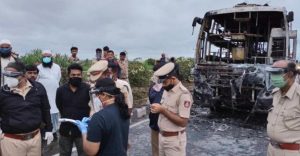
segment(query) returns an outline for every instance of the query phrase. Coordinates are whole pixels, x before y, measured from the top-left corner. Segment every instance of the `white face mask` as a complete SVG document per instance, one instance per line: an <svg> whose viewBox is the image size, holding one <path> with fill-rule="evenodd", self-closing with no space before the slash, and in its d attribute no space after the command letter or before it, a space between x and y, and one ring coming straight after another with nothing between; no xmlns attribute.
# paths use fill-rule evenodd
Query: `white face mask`
<svg viewBox="0 0 300 156"><path fill-rule="evenodd" d="M5 83L9 88L13 88L18 86L19 82L20 81L16 78L10 77L5 77Z"/></svg>

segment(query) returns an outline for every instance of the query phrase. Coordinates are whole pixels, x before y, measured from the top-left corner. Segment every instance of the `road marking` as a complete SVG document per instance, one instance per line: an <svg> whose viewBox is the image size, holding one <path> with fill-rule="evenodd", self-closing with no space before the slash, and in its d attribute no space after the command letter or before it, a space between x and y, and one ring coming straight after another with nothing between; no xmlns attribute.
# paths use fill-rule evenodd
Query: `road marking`
<svg viewBox="0 0 300 156"><path fill-rule="evenodd" d="M146 119L142 120L138 122L131 125L130 124L130 129L140 125L144 123L149 121L149 119ZM73 147L72 149L72 153L76 151L76 147ZM54 156L59 156L59 152L58 154L51 155Z"/></svg>

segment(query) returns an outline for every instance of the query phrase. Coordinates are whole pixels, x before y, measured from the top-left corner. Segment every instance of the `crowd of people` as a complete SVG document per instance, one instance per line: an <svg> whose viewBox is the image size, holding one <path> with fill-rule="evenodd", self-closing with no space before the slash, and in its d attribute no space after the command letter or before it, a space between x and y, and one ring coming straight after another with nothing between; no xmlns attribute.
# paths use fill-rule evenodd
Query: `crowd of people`
<svg viewBox="0 0 300 156"><path fill-rule="evenodd" d="M133 97L128 75L128 61L126 52L120 52L119 59L115 59L115 53L107 46L96 49L96 56L87 72L88 80L84 80L82 67L79 63L78 47L71 47L69 61L73 63L67 67L68 82L61 84L62 71L60 66L54 62L53 53L49 50L42 50L41 64L24 64L12 50L12 43L8 40L0 40L1 72L0 109L1 125L0 153L4 156L36 156L42 155L42 151L53 141L58 141L60 156L71 156L74 143L79 155L127 155L127 149L131 146L128 142L129 127L133 104ZM157 149L153 154L170 155L176 154L173 150L178 148L181 154L185 153L185 128L189 116L189 112L192 101L191 95L178 79L179 67L175 62L175 58L167 59L163 53L161 58L154 67L153 84L148 92L151 104L150 125L156 132L156 140L152 139L153 147ZM171 141L167 139L179 135L181 143L179 148L173 141L174 148L170 149L166 146L157 140ZM159 90L160 95L152 92ZM169 93L162 94L164 90Z"/></svg>
<svg viewBox="0 0 300 156"><path fill-rule="evenodd" d="M88 80L84 81L82 66L77 62L81 59L77 58L78 48L72 46L70 59L73 63L67 68L68 80L65 84L60 84L61 76L61 67L53 61L53 53L49 50L43 50L40 65L26 65L18 59L18 55L12 52L12 43L8 40L0 40L0 49L1 68L0 113L1 121L0 156L42 156L42 140L45 140L45 148L54 140L58 140L60 156L70 156L75 143L78 155L125 156L130 146L128 139L130 121L133 105L133 97L128 75L128 61L126 57L126 52L121 52L119 61L114 57L115 53L106 46L102 49L96 48L96 57L88 71ZM150 117L152 156L185 156L187 143L186 130L193 100L191 93L180 81L179 67L174 58L167 59L163 53L161 59L157 61L153 69L154 73L151 79L152 83L149 89ZM300 150L299 137L299 114L300 86L295 80L297 73L295 63L285 60L281 60L274 63L269 70L271 83L276 87L273 92L273 107L270 111L268 118L267 132L271 140L268 149L268 156L285 155L291 155Z"/></svg>

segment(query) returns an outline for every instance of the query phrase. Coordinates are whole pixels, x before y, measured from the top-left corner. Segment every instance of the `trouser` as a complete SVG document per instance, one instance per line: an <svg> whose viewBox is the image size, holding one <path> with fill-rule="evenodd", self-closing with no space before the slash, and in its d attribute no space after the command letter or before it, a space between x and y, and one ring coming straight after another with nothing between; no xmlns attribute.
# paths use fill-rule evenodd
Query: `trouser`
<svg viewBox="0 0 300 156"><path fill-rule="evenodd" d="M41 136L39 132L38 134L33 137L32 139L26 140L20 140L7 137L6 137L2 135L1 138L1 148L2 156L41 156Z"/></svg>
<svg viewBox="0 0 300 156"><path fill-rule="evenodd" d="M151 129L151 140L152 152L152 156L159 156L159 132Z"/></svg>
<svg viewBox="0 0 300 156"><path fill-rule="evenodd" d="M159 156L185 156L186 154L186 143L187 141L186 136L186 132L182 132L184 133L180 133L176 136L171 136L165 137L160 134L159 135Z"/></svg>
<svg viewBox="0 0 300 156"><path fill-rule="evenodd" d="M300 156L300 150L284 150L273 146L269 143L267 152L267 156Z"/></svg>
<svg viewBox="0 0 300 156"><path fill-rule="evenodd" d="M78 156L85 156L83 149L83 142L81 137L70 137L60 136L59 141L59 148L60 156L71 156L72 154L73 143L75 143L76 149L77 147L77 152Z"/></svg>

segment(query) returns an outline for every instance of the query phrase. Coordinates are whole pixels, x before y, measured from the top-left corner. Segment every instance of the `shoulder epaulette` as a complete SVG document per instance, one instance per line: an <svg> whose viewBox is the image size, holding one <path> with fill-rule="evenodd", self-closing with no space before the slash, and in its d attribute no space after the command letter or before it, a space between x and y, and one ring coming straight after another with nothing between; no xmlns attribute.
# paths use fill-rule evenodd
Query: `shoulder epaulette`
<svg viewBox="0 0 300 156"><path fill-rule="evenodd" d="M184 94L186 94L190 93L188 89L182 85L181 84L179 88L183 91Z"/></svg>

